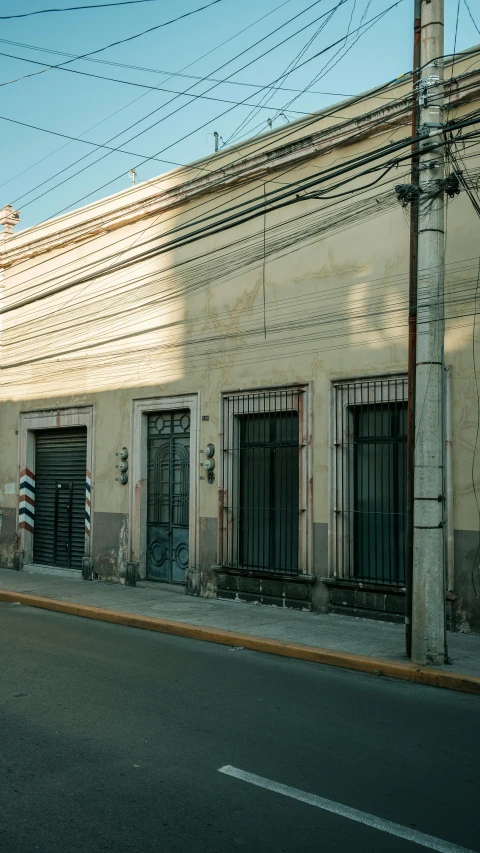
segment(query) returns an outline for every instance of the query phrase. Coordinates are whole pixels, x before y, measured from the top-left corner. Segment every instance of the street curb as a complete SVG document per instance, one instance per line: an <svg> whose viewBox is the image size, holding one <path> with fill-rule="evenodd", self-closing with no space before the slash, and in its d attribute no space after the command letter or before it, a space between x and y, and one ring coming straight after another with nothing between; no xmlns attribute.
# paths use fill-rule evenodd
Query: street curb
<svg viewBox="0 0 480 853"><path fill-rule="evenodd" d="M101 621L225 645L239 647L270 654L384 676L442 688L480 695L480 677L430 668L368 656L336 651L261 637L158 618L139 615L58 600L22 593L0 590L0 601L16 603Z"/></svg>

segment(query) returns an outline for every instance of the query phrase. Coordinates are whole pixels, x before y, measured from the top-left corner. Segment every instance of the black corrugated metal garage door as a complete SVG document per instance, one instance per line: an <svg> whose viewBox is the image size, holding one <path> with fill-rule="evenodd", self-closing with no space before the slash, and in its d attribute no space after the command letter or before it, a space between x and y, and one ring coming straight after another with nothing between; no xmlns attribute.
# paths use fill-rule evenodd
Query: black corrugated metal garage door
<svg viewBox="0 0 480 853"><path fill-rule="evenodd" d="M85 548L85 505L87 428L40 430L36 434L35 472L36 484L34 540L34 562L38 564L51 565L68 568L81 569Z"/></svg>

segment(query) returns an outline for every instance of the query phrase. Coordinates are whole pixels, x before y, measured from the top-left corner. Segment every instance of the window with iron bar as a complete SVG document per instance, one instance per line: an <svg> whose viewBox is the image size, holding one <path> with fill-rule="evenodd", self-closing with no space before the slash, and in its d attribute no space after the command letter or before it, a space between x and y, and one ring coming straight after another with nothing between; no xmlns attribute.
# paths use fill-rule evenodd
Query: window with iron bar
<svg viewBox="0 0 480 853"><path fill-rule="evenodd" d="M221 474L223 502L221 509L221 561L223 565L258 573L293 575L306 571L308 561L306 541L308 523L305 510L306 498L306 424L305 387L291 387L222 395L222 421L223 437Z"/></svg>
<svg viewBox="0 0 480 853"><path fill-rule="evenodd" d="M405 583L406 494L407 474L406 452L407 430L407 376L396 376L340 382L333 385L333 502L331 524L331 576L363 582L403 587Z"/></svg>

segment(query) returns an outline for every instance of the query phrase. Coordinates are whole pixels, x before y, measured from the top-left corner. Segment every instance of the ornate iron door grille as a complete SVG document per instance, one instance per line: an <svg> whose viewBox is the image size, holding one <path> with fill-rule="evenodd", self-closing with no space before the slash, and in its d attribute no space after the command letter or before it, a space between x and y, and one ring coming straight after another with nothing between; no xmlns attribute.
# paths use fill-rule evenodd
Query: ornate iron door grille
<svg viewBox="0 0 480 853"><path fill-rule="evenodd" d="M186 583L186 573L189 562L189 492L190 470L190 415L188 411L183 410L172 412L150 414L148 418L148 476L147 547L147 577L152 580L159 580L176 583Z"/></svg>

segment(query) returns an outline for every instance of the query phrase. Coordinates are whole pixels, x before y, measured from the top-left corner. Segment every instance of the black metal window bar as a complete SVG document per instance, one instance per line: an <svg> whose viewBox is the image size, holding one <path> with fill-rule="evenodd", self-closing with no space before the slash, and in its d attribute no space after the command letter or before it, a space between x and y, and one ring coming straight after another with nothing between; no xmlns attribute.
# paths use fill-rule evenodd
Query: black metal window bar
<svg viewBox="0 0 480 853"><path fill-rule="evenodd" d="M400 377L346 382L334 386L335 402L335 576L346 579L356 579L363 582L401 586L405 584L406 493L407 377Z"/></svg>
<svg viewBox="0 0 480 853"><path fill-rule="evenodd" d="M223 509L222 564L254 571L285 574L298 574L299 552L300 416L302 389L278 389L269 391L223 396Z"/></svg>

